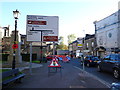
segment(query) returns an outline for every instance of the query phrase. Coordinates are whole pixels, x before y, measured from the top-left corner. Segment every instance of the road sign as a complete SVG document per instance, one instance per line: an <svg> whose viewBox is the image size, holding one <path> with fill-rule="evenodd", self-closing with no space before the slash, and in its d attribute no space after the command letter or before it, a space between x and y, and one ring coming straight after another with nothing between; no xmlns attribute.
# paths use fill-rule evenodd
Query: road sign
<svg viewBox="0 0 120 90"><path fill-rule="evenodd" d="M84 45L80 43L77 44L78 47L82 47Z"/></svg>
<svg viewBox="0 0 120 90"><path fill-rule="evenodd" d="M83 50L83 52L90 52L90 50Z"/></svg>
<svg viewBox="0 0 120 90"><path fill-rule="evenodd" d="M53 59L50 64L49 67L61 67L59 63L58 65L58 61L54 59Z"/></svg>
<svg viewBox="0 0 120 90"><path fill-rule="evenodd" d="M42 38L45 36L48 37L46 36L50 36L50 38L55 37L57 36L58 38L58 18L59 20L58 16L47 16L33 15L27 15L27 22L25 23L27 23L26 27L27 41L41 41L41 32L43 37ZM58 39L51 39L47 40L49 39L45 39L46 43L48 41L52 41L50 40L55 41L58 41ZM42 29L42 33L41 31Z"/></svg>
<svg viewBox="0 0 120 90"><path fill-rule="evenodd" d="M17 49L18 48L18 44L13 44L12 47L13 49Z"/></svg>
<svg viewBox="0 0 120 90"><path fill-rule="evenodd" d="M58 36L43 36L43 41L58 41Z"/></svg>
<svg viewBox="0 0 120 90"><path fill-rule="evenodd" d="M54 71L54 73L58 72L58 68L62 77L62 73L61 66L56 59L55 57L51 62L49 66L48 64L48 75L49 77L49 73L53 73ZM51 70L52 70L52 71L51 72Z"/></svg>

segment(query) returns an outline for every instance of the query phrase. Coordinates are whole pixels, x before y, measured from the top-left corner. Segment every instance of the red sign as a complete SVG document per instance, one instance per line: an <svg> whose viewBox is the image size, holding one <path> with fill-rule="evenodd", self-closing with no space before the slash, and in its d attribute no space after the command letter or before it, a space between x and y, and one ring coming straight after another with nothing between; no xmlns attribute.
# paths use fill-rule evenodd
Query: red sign
<svg viewBox="0 0 120 90"><path fill-rule="evenodd" d="M18 48L18 44L13 44L12 47L13 49L17 49Z"/></svg>
<svg viewBox="0 0 120 90"><path fill-rule="evenodd" d="M54 59L49 63L51 64L47 66L49 67L61 67L61 66L56 59Z"/></svg>
<svg viewBox="0 0 120 90"><path fill-rule="evenodd" d="M46 21L36 21L28 20L27 24L28 22L28 24L41 25L46 25L47 24Z"/></svg>
<svg viewBox="0 0 120 90"><path fill-rule="evenodd" d="M58 41L58 36L43 36L43 41Z"/></svg>

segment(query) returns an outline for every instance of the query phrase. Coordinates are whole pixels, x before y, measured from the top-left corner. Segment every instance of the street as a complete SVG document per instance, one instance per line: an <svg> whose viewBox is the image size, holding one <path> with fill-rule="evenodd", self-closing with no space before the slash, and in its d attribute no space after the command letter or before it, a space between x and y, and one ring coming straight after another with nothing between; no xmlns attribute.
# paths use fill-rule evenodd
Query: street
<svg viewBox="0 0 120 90"><path fill-rule="evenodd" d="M1 16L0 35L0 52L1 58L0 62L1 78L1 83L4 88L9 88L16 89L23 88L21 89L28 88L73 88L98 88L107 89L119 87L120 79L120 18L120 0L114 0L116 1L110 0L105 2L105 0L95 0L91 1L83 0L73 0L62 2L58 0L59 2L53 1L41 2L36 2L36 0L31 1L33 2L15 2L17 3L11 2L0 2L2 6L3 11Z"/></svg>
<svg viewBox="0 0 120 90"><path fill-rule="evenodd" d="M46 63L43 64L43 67L37 68L32 69L32 75L30 75L29 70L29 69L24 70L24 73L27 75L22 79L22 83L18 84L15 84L10 87L15 88L110 88L107 86L103 83L102 83L90 75L83 72L79 69L76 68L76 66L79 66L79 62L78 59L73 59L68 63L64 63L60 62L60 63L62 67L62 76L59 71L56 73L49 73L49 77L48 74L48 69L47 65L48 66L50 62ZM92 84L91 82L92 80Z"/></svg>
<svg viewBox="0 0 120 90"><path fill-rule="evenodd" d="M99 72L97 71L97 67L86 67L85 65L85 71L95 76L101 80L102 80L108 83L109 84L113 83L114 82L119 82L120 80L118 79L116 79L114 78L112 73L107 72L103 71L105 72ZM71 62L73 65L81 69L83 69L83 67L84 66L80 65L80 61L81 60L77 59L73 62ZM79 62L79 63L78 64L78 62Z"/></svg>

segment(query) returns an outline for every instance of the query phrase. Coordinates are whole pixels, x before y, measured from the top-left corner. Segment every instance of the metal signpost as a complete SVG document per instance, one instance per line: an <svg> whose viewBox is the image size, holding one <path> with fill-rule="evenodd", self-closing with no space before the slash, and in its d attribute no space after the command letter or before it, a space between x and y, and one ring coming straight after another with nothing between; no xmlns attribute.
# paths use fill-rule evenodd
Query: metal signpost
<svg viewBox="0 0 120 90"><path fill-rule="evenodd" d="M42 30L42 37L44 42L54 42L58 41L58 18L59 20L58 16L45 16L31 15L27 15L27 24L26 29L27 37L27 41L31 41L36 42L34 41L41 42L41 34L40 34Z"/></svg>
<svg viewBox="0 0 120 90"><path fill-rule="evenodd" d="M83 51L84 46L83 48L83 43L82 39L77 38L79 39L77 39L78 45L78 47L81 48L80 53L79 53L81 57L83 67L83 71L85 71L84 60L84 54L83 56L84 50ZM84 41L85 43L85 40ZM81 53L81 51L82 51L82 52Z"/></svg>
<svg viewBox="0 0 120 90"><path fill-rule="evenodd" d="M30 76L32 73L32 43L30 43Z"/></svg>
<svg viewBox="0 0 120 90"><path fill-rule="evenodd" d="M83 71L85 71L85 65L84 60L85 62L84 57L84 53L85 53L83 48ZM85 46L85 36L86 38L85 34L85 30L83 30L84 34L84 41L83 39L84 43L84 48Z"/></svg>
<svg viewBox="0 0 120 90"><path fill-rule="evenodd" d="M26 24L27 23L26 27L27 41L34 42L41 42L40 48L41 50L41 61L42 59L42 42L58 42L58 25L59 17L57 16L47 16L33 15L27 15L27 20Z"/></svg>

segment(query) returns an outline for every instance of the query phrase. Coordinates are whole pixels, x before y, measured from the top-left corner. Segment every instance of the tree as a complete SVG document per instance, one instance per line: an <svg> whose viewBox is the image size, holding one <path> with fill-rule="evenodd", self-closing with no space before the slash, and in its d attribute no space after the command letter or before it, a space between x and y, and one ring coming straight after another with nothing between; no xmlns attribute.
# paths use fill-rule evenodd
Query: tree
<svg viewBox="0 0 120 90"><path fill-rule="evenodd" d="M60 44L64 44L64 37L62 36L59 37L59 42Z"/></svg>
<svg viewBox="0 0 120 90"><path fill-rule="evenodd" d="M67 36L68 38L68 44L73 43L71 42L75 41L76 37L75 34L71 34Z"/></svg>
<svg viewBox="0 0 120 90"><path fill-rule="evenodd" d="M68 46L64 44L64 38L65 37L61 36L59 38L59 44L57 45L57 49L64 50L68 50Z"/></svg>

